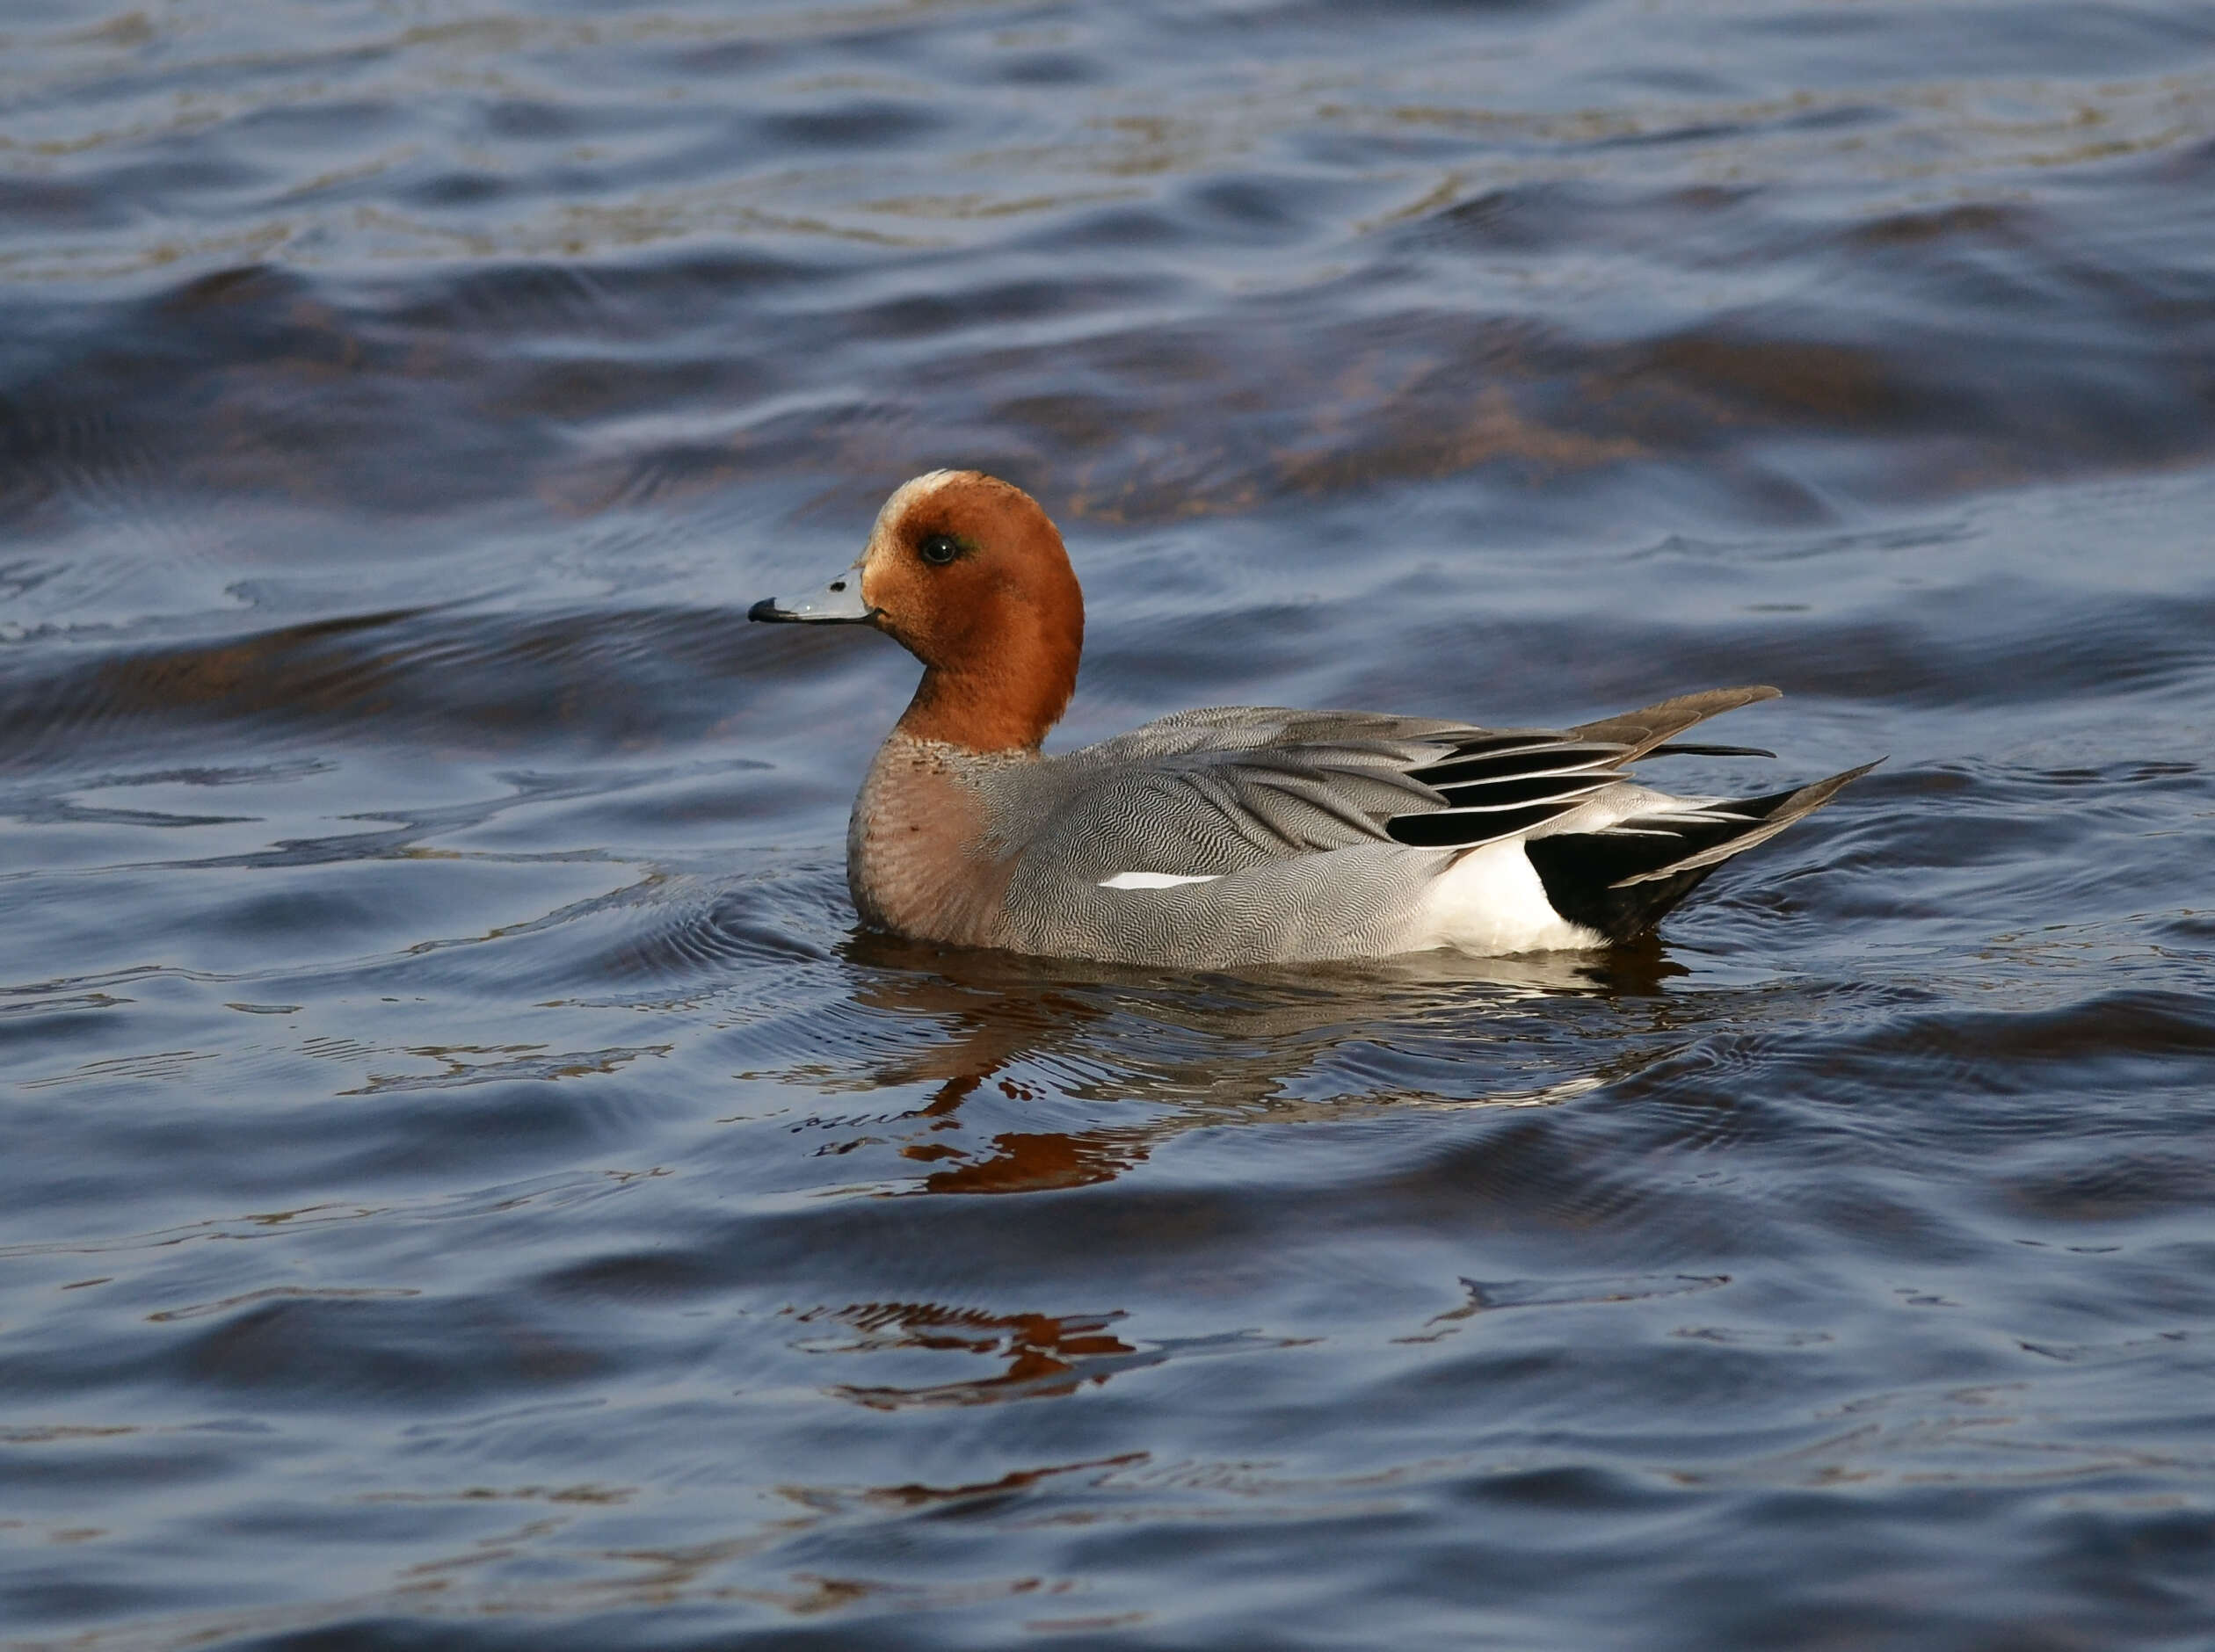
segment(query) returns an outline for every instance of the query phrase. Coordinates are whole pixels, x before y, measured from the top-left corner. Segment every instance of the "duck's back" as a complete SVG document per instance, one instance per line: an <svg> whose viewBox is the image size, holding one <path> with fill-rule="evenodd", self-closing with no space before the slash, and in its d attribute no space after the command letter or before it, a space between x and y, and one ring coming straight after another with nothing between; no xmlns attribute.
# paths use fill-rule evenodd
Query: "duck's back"
<svg viewBox="0 0 2215 1652"><path fill-rule="evenodd" d="M1407 772L1477 730L1439 720L1267 707L1221 707L1177 714L1090 747L1027 764L980 768L975 780L999 830L991 850L1013 862L1002 900L1006 945L1031 953L1186 965L1283 962L1408 951L1424 895L1445 857L1392 841L1383 822L1410 810L1437 807L1438 794Z"/></svg>

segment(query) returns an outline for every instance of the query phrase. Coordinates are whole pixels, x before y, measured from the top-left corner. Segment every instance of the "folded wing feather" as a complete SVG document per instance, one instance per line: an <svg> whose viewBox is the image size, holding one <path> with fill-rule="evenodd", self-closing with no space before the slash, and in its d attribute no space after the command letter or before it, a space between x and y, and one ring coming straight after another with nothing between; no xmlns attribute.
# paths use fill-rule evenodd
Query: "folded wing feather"
<svg viewBox="0 0 2215 1652"><path fill-rule="evenodd" d="M1056 780L1031 841L1094 883L1122 889L1171 887L1156 880L1213 878L1283 857L1384 842L1463 850L1525 834L1565 815L1623 779L1621 769L1710 715L1776 695L1774 688L1744 687L1690 695L1570 730L1485 729L1451 721L1360 713L1232 706L1181 713L1053 761Z"/></svg>

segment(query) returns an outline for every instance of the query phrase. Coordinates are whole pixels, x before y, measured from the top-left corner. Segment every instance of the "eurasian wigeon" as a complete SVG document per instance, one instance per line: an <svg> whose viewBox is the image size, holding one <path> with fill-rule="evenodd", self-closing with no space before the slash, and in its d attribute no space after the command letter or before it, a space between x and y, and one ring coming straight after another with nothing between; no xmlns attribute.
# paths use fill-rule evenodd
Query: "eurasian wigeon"
<svg viewBox="0 0 2215 1652"><path fill-rule="evenodd" d="M1506 729L1385 714L1231 706L1181 712L1093 746L1048 757L1040 749L1075 690L1084 626L1082 595L1056 525L1025 491L976 471L937 470L907 482L882 506L858 563L813 596L756 603L752 620L871 625L894 637L926 667L912 700L879 750L859 792L847 833L848 886L865 924L917 939L1037 954L1198 967L1372 957L1448 947L1481 955L1601 946L1647 930L1725 860L1765 841L1827 801L1867 766L1796 789L1748 799L1669 796L1623 778L1624 764L1671 753L1770 757L1747 749L1670 744L1674 736L1712 715L1779 694L1765 685L1711 690L1564 730Z"/></svg>

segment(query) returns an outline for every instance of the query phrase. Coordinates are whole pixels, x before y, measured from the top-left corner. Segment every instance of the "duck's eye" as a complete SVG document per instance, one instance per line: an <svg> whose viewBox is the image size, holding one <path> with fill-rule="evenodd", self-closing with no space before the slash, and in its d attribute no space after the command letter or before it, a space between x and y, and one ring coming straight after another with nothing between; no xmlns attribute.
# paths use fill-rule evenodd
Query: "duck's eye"
<svg viewBox="0 0 2215 1652"><path fill-rule="evenodd" d="M934 533L923 538L918 547L918 554L926 563L936 567L943 567L955 560L961 553L962 546L955 537L943 533Z"/></svg>

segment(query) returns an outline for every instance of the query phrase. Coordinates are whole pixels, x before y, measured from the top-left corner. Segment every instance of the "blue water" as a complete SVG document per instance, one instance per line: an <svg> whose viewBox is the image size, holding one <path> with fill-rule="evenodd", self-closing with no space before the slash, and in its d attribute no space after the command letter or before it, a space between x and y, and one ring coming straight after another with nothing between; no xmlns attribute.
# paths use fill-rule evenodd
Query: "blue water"
<svg viewBox="0 0 2215 1652"><path fill-rule="evenodd" d="M185 0L144 11L25 4L0 11L0 1648L295 1649L916 1647L2204 1648L2215 1634L2215 24L2196 5L1846 4L488 5ZM1667 783L1761 790L1888 757L1828 810L1718 875L1647 945L1609 954L1188 975L942 952L858 931L839 865L850 795L916 670L883 637L744 624L749 603L845 565L890 488L935 464L983 465L1033 489L1064 528L1090 607L1071 743L1202 703L1347 706L1558 726L1703 685L1771 681L1789 694L1716 728L1779 761L1677 760Z"/></svg>

